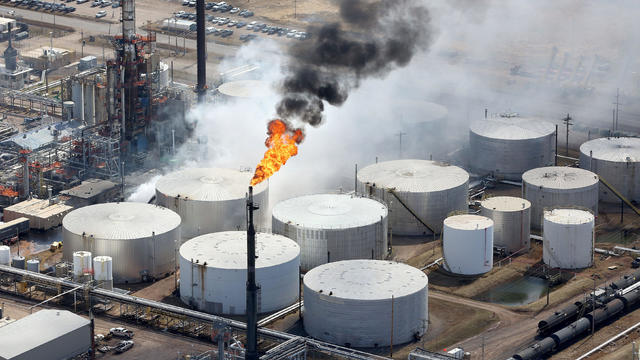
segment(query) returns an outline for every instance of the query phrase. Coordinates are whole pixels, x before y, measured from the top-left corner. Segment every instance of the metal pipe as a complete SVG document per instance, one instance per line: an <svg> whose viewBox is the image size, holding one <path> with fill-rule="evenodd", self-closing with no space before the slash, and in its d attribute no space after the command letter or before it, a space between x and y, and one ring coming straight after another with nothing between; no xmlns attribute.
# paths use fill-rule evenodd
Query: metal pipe
<svg viewBox="0 0 640 360"><path fill-rule="evenodd" d="M253 212L258 209L253 200L253 187L249 185L249 193L246 207L247 211L247 272L246 295L247 338L245 357L246 360L258 360L257 345L257 294L258 288L255 277L255 256L256 236L253 218Z"/></svg>
<svg viewBox="0 0 640 360"><path fill-rule="evenodd" d="M110 290L99 288L93 288L88 291L91 296L97 296L109 299L117 302L148 307L168 312L174 314L210 323L217 321L221 321L225 322L235 330L246 330L246 324L240 321L225 318L177 306L137 297L132 295L121 294ZM5 273L20 276L27 281L32 281L37 280L55 286L60 286L69 289L83 285L72 281L54 277L8 266L0 265L0 273ZM336 345L309 338L305 338L308 344L322 351L326 351L335 354L339 354L348 358L355 359L388 359L385 357L368 353L354 349L349 349ZM279 341L288 341L298 336L267 328L261 328L257 330L260 336Z"/></svg>

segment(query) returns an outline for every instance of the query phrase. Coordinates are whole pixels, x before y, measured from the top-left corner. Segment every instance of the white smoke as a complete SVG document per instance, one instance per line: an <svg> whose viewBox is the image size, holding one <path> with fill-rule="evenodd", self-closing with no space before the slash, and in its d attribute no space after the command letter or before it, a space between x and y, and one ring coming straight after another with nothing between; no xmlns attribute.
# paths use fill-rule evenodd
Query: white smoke
<svg viewBox="0 0 640 360"><path fill-rule="evenodd" d="M155 194L155 186L157 182L161 177L161 175L157 175L152 177L149 181L140 185L135 188L133 193L128 197L127 197L126 201L133 202L140 202L147 203L152 199Z"/></svg>
<svg viewBox="0 0 640 360"><path fill-rule="evenodd" d="M317 128L306 127L306 140L300 145L299 153L270 178L271 204L288 197L339 189L353 190L355 163L362 167L370 163L398 158L399 152L400 116L429 119L433 115L418 108L399 114L405 101L432 101L448 107L448 117L410 149L411 144L403 143L403 156L409 156L461 162L458 150L466 146L469 122L483 117L485 107L490 113L512 111L556 122L569 111L579 124L593 124L606 128L610 121L612 103L617 86L625 94L638 96L640 81L635 37L640 5L629 0L609 1L591 0L587 1L525 0L501 1L483 0L441 0L428 3L436 33L429 53L419 54L408 67L396 70L384 78L365 79L341 108L326 106L326 122ZM194 157L189 143L178 150L178 163L235 168L254 168L265 152L266 123L275 116L275 106L280 98L276 90L283 77L282 67L286 65L284 42L267 41L255 41L241 48L235 56L226 58L219 68L228 68L257 63L260 67L258 79L271 85L260 98L199 106L190 111L189 118L197 121L196 136L208 138L205 157ZM551 76L544 77L554 45L558 50ZM585 72L592 71L592 77L578 76L577 65L581 57ZM562 79L559 71L566 57L566 73L573 75L568 79ZM514 68L522 69L516 75L510 71Z"/></svg>

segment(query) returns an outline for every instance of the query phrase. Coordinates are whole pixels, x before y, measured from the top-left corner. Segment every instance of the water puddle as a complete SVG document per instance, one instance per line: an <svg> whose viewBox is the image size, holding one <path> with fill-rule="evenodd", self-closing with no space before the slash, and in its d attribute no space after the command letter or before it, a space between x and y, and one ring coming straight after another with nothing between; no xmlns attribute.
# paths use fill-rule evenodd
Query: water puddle
<svg viewBox="0 0 640 360"><path fill-rule="evenodd" d="M499 285L484 292L474 298L476 300L504 305L511 306L525 305L534 302L546 294L547 288L547 284L546 280L536 277L530 276L526 276L511 282Z"/></svg>

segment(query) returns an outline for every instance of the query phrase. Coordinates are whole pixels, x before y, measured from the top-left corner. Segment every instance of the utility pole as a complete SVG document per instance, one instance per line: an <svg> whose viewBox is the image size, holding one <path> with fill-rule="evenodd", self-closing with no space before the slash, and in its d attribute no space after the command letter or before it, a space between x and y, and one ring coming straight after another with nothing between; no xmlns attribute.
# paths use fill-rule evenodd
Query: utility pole
<svg viewBox="0 0 640 360"><path fill-rule="evenodd" d="M563 119L561 120L565 123L566 127L566 155L569 156L569 126L574 124L570 121L574 119L572 119L568 113L567 116Z"/></svg>
<svg viewBox="0 0 640 360"><path fill-rule="evenodd" d="M401 131L400 131L395 135L399 137L399 158L402 158L402 137L406 135L408 135L407 134Z"/></svg>
<svg viewBox="0 0 640 360"><path fill-rule="evenodd" d="M619 96L620 96L619 92L619 88L617 88L616 96L616 100L613 104L615 105L614 116L614 126L613 131L617 131L619 126L619 105L621 105L623 104L619 102Z"/></svg>

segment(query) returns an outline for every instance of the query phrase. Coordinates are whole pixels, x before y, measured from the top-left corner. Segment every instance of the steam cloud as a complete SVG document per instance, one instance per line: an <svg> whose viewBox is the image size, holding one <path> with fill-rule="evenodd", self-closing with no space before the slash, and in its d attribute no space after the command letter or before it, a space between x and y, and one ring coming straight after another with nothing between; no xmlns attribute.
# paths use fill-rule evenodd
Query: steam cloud
<svg viewBox="0 0 640 360"><path fill-rule="evenodd" d="M290 48L289 53L291 59L289 71L282 84L283 97L277 105L276 109L279 116L285 119L298 119L313 126L321 125L323 119L324 101L335 106L340 106L347 100L350 90L358 87L362 79L369 77L382 77L395 68L406 66L418 51L427 49L431 41L430 14L420 0L384 0L373 2L365 0L342 0L340 6L340 15L342 22L331 23L318 28L307 29L312 35L311 39L300 42Z"/></svg>

